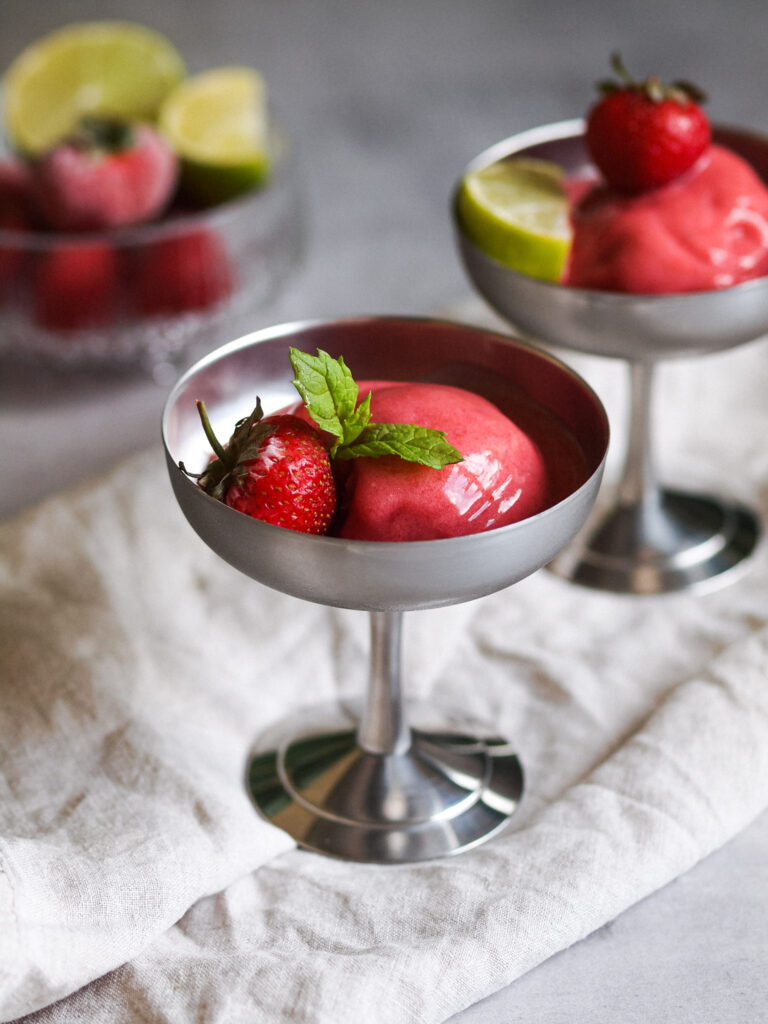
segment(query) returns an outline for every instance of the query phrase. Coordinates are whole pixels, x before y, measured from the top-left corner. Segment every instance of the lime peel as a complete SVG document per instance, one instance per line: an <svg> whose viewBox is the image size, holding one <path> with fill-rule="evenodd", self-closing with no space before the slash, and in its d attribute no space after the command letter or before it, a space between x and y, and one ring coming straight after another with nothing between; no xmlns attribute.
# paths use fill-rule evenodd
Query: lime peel
<svg viewBox="0 0 768 1024"><path fill-rule="evenodd" d="M158 116L159 126L181 160L181 188L189 198L207 203L223 201L263 184L270 172L269 131L266 90L262 76L255 69L246 67L226 67L203 72L179 84L163 103Z"/></svg>
<svg viewBox="0 0 768 1024"><path fill-rule="evenodd" d="M569 254L572 238L568 200L563 182L564 176L560 167L548 161L513 156L466 174L459 188L457 210L460 222L467 236L487 255L517 272L548 281L560 281Z"/></svg>

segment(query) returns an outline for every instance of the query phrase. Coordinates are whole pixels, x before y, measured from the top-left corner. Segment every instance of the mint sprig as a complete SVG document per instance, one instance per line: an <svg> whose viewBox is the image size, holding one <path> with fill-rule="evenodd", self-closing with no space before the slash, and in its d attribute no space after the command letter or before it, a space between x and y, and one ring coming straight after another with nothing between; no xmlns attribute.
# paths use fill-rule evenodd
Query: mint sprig
<svg viewBox="0 0 768 1024"><path fill-rule="evenodd" d="M294 383L306 407L316 424L323 430L333 435L337 440L331 451L332 457L338 445L348 443L357 437L370 417L370 410L362 407L356 412L358 388L342 357L335 359L320 349L316 358L293 347L289 351L291 363L295 374Z"/></svg>
<svg viewBox="0 0 768 1024"><path fill-rule="evenodd" d="M316 357L292 347L288 352L295 376L294 383L310 415L316 424L335 438L330 450L331 457L341 459L395 455L405 460L437 469L462 461L462 454L448 442L444 432L431 428L408 424L370 423L371 393L357 406L359 388L341 356L335 359L319 348Z"/></svg>

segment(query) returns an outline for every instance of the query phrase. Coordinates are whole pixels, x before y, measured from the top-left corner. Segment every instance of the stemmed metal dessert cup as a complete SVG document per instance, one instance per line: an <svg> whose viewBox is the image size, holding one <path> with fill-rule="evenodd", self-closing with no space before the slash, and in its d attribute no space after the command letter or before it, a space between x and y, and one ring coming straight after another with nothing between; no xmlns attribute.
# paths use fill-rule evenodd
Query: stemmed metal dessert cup
<svg viewBox="0 0 768 1024"><path fill-rule="evenodd" d="M484 254L463 232L454 195L453 214L459 251L467 272L477 291L522 337L537 342L628 362L631 388L628 439L623 473L608 508L598 508L575 543L562 552L549 568L571 580L598 589L629 594L657 594L681 590L713 588L731 580L754 551L763 532L757 515L738 501L712 494L696 494L660 485L655 474L652 447L651 398L655 367L660 360L695 356L724 350L759 338L768 332L768 277L724 289L686 294L643 295L614 293L570 287L521 275ZM584 121L571 120L521 132L485 150L467 165L465 173L510 157L533 157L556 162L570 175L581 176L591 170L583 139ZM714 139L743 156L768 181L768 140L735 128L718 127Z"/></svg>
<svg viewBox="0 0 768 1024"><path fill-rule="evenodd" d="M524 787L521 765L509 742L491 729L437 708L414 708L403 700L401 681L401 628L403 612L468 601L507 587L543 566L572 539L583 524L596 498L608 444L608 424L601 402L581 378L554 357L498 333L458 324L417 318L377 317L287 324L250 334L211 353L188 371L171 392L163 414L163 435L171 483L183 513L202 539L229 564L267 586L308 601L369 612L371 644L366 699L361 710L323 706L269 728L254 747L247 769L247 786L259 812L308 849L357 861L400 863L453 854L476 845L504 827L518 805ZM373 542L303 534L251 519L204 493L178 466L199 472L207 463L208 449L194 401L205 400L215 432L226 438L238 418L248 414L258 393L267 414L297 400L288 355L289 345L313 353L319 348L345 360L357 379L400 380L455 384L484 395L503 408L512 383L559 416L582 447L588 467L584 483L558 504L516 524L470 536L418 542Z"/></svg>

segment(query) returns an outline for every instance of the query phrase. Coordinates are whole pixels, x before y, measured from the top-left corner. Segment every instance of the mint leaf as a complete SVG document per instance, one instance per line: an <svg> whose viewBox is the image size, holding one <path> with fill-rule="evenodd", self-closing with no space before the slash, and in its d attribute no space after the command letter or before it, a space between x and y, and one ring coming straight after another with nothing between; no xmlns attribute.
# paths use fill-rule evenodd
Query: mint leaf
<svg viewBox="0 0 768 1024"><path fill-rule="evenodd" d="M295 376L294 383L310 415L319 428L333 435L338 440L331 450L333 456L339 443L344 444L351 442L360 434L370 418L370 397L356 409L358 388L342 357L335 359L322 350L318 349L318 356L312 356L293 347L288 351Z"/></svg>
<svg viewBox="0 0 768 1024"><path fill-rule="evenodd" d="M343 423L344 431L344 436L340 444L348 444L353 442L369 424L371 413L370 409L372 396L370 391L365 399L360 403L352 415Z"/></svg>
<svg viewBox="0 0 768 1024"><path fill-rule="evenodd" d="M435 429L405 424L376 424L370 422L371 393L357 406L358 387L341 356L335 359L320 348L314 357L291 346L289 355L295 378L293 382L315 424L335 438L329 452L331 458L346 459L395 455L405 460L437 469L461 461L463 457L446 439L445 433Z"/></svg>
<svg viewBox="0 0 768 1024"><path fill-rule="evenodd" d="M440 469L447 465L462 461L462 455L447 440L444 432L429 428L405 424L388 424L368 424L352 443L337 447L336 457L340 459L349 459L361 457L379 457L385 455L395 455L407 461L416 463L436 469Z"/></svg>

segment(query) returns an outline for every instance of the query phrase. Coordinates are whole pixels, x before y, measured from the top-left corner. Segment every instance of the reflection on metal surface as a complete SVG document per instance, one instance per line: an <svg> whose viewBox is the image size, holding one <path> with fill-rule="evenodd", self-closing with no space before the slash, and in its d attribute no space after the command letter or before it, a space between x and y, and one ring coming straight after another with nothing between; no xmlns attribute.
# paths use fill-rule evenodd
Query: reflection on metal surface
<svg viewBox="0 0 768 1024"><path fill-rule="evenodd" d="M637 594L657 594L689 589L712 589L730 582L745 570L762 537L762 527L753 512L736 502L660 489L658 515L652 523L643 517L644 509L639 506L619 506L598 514L596 525L588 522L583 538L577 537L576 541L553 561L551 568L560 575L584 585Z"/></svg>
<svg viewBox="0 0 768 1024"><path fill-rule="evenodd" d="M356 729L334 730L332 710L322 708L306 714L302 722L289 721L266 736L250 761L247 786L260 813L295 837L306 848L346 859L391 863L422 860L452 854L471 847L503 829L516 809L523 791L522 765L506 740L487 732L476 734L412 731L408 748L396 754L371 754L357 746Z"/></svg>

